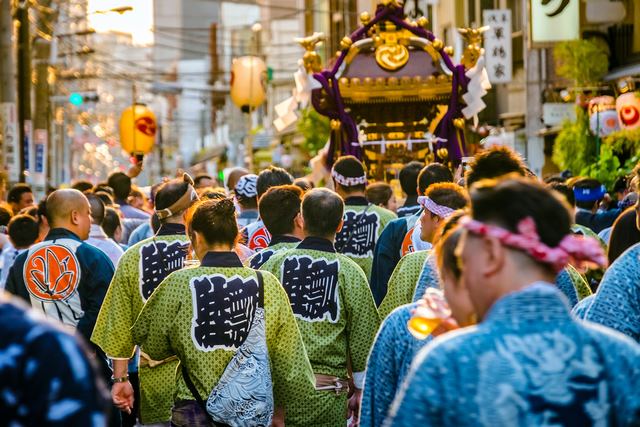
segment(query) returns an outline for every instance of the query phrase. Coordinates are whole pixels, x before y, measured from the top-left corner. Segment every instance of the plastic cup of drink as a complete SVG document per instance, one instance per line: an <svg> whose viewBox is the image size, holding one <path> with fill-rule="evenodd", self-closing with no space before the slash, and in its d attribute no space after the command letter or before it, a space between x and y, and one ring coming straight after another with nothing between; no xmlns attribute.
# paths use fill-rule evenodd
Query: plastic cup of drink
<svg viewBox="0 0 640 427"><path fill-rule="evenodd" d="M413 336L420 340L426 339L441 323L445 319L451 315L451 311L441 290L433 288L428 288L423 299L415 310L413 315L407 324L408 329Z"/></svg>

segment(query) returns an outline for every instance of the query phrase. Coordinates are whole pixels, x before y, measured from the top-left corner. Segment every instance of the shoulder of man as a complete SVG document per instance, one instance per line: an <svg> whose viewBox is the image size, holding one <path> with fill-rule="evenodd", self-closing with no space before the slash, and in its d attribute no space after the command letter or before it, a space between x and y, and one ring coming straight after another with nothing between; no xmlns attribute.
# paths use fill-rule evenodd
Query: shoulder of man
<svg viewBox="0 0 640 427"><path fill-rule="evenodd" d="M373 210L378 213L381 218L382 219L388 222L392 221L393 220L398 219L397 215L393 212L383 207L377 206L372 206Z"/></svg>
<svg viewBox="0 0 640 427"><path fill-rule="evenodd" d="M76 251L78 258L81 263L85 263L89 264L94 268L105 268L109 269L113 271L114 266L111 260L105 253L105 252L94 246L88 243L83 241L78 247Z"/></svg>

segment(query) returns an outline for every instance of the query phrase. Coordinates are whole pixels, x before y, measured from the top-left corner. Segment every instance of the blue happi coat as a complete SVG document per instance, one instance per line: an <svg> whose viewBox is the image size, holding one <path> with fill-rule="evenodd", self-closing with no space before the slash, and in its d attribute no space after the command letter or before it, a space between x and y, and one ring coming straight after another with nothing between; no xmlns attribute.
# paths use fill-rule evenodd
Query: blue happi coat
<svg viewBox="0 0 640 427"><path fill-rule="evenodd" d="M379 331L369 357L366 370L366 376L361 406L360 427L377 427L382 425L391 404L411 365L413 359L417 352L431 340L431 335L424 340L418 340L411 335L407 328L407 323L412 315L410 311L418 305L414 303L398 307L385 318Z"/></svg>
<svg viewBox="0 0 640 427"><path fill-rule="evenodd" d="M389 426L631 426L640 423L640 366L640 346L621 334L594 324L580 322L571 315L566 301L556 288L544 283L536 283L523 290L505 296L494 304L481 324L442 336L428 345L419 352L385 422Z"/></svg>
<svg viewBox="0 0 640 427"><path fill-rule="evenodd" d="M426 259L419 277L413 297L413 302L419 301L423 296L427 288L431 287L436 288L440 288L440 282L439 275L437 270L435 254L431 253Z"/></svg>
<svg viewBox="0 0 640 427"><path fill-rule="evenodd" d="M601 282L591 305L586 312L585 319L612 328L633 338L636 342L640 342L640 244L636 244L623 253L608 269Z"/></svg>

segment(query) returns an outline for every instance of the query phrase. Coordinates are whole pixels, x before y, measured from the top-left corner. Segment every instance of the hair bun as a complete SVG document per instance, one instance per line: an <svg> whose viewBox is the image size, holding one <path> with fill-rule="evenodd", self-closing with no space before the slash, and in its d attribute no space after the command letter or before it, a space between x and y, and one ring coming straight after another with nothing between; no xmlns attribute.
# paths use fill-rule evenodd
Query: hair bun
<svg viewBox="0 0 640 427"><path fill-rule="evenodd" d="M217 201L215 205L215 209L219 214L226 215L233 215L235 212L235 205L232 198L225 198Z"/></svg>

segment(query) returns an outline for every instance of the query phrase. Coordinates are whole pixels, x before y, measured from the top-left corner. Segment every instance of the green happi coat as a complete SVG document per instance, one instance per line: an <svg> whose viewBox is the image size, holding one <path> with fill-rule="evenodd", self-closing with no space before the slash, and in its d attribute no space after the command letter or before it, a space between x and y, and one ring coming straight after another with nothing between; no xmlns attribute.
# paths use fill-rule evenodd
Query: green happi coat
<svg viewBox="0 0 640 427"><path fill-rule="evenodd" d="M164 359L175 355L185 367L201 398L206 401L209 395L218 382L237 349L244 341L251 325L250 319L259 303L252 291L259 283L255 270L244 267L234 252L208 252L199 267L188 268L172 273L163 281L145 305L133 329L134 340L141 345L141 349L155 359ZM287 425L306 426L297 403L314 392L314 379L301 336L284 291L275 277L265 272L263 276L263 289L266 342L270 362L275 406L285 408ZM168 380L171 386L176 385L175 400L195 400L184 381L180 368Z"/></svg>
<svg viewBox="0 0 640 427"><path fill-rule="evenodd" d="M130 330L147 300L163 279L171 272L181 268L189 245L184 226L176 224L164 224L155 237L141 241L127 250L121 258L101 308L91 339L96 344L112 359L128 359L132 357L135 349L134 341ZM173 403L174 381L177 360L170 360L153 367L146 363L142 356L139 372L141 394L140 405L141 418L144 424L169 421L171 407ZM159 251L163 251L164 257L159 257Z"/></svg>
<svg viewBox="0 0 640 427"><path fill-rule="evenodd" d="M379 308L379 312L382 319L386 318L395 308L412 302L415 290L426 260L432 251L419 251L405 255L401 259L390 277L387 289L387 293L382 302Z"/></svg>
<svg viewBox="0 0 640 427"><path fill-rule="evenodd" d="M350 197L345 200L344 222L342 228L336 236L335 247L338 252L348 257L361 267L369 280L371 275L375 245L387 224L397 217L394 213L384 208L369 204L365 197Z"/></svg>
<svg viewBox="0 0 640 427"><path fill-rule="evenodd" d="M322 238L308 237L295 248L275 254L261 269L271 272L280 280L288 296L302 336L314 373L328 375L346 379L348 375L348 354L351 358L351 366L356 386L362 388L367 358L379 326L379 317L365 276L361 268L347 257L336 253L331 242ZM304 404L305 426L334 426L344 427L347 408L347 394L337 394L331 391L317 391Z"/></svg>
<svg viewBox="0 0 640 427"><path fill-rule="evenodd" d="M268 247L265 248L256 253L244 261L245 266L255 269L258 269L272 257L276 253L296 247L300 243L300 239L292 236L282 235L273 235Z"/></svg>

